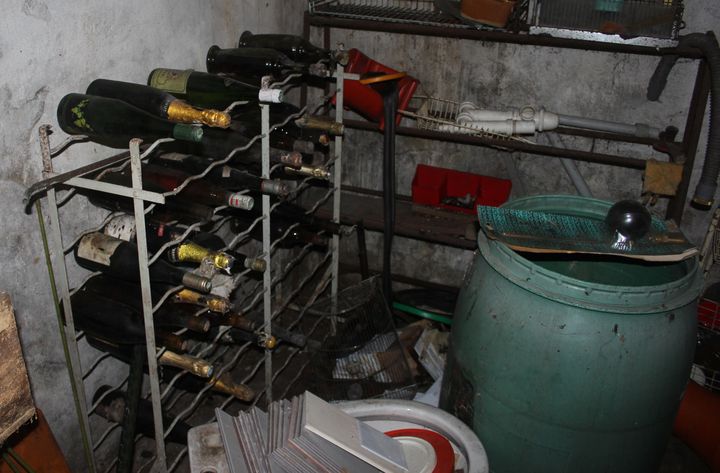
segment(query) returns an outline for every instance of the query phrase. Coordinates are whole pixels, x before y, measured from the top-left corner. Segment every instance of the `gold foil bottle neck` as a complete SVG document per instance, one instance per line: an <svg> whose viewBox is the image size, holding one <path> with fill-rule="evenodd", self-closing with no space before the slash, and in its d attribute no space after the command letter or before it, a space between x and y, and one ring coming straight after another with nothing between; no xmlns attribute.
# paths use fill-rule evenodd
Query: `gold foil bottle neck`
<svg viewBox="0 0 720 473"><path fill-rule="evenodd" d="M182 289L174 295L173 299L178 302L202 305L214 312L225 314L231 310L231 304L229 300L220 296L210 295L205 295L189 289Z"/></svg>
<svg viewBox="0 0 720 473"><path fill-rule="evenodd" d="M209 109L197 109L186 103L179 100L174 100L169 104L167 112L167 118L173 122L186 123L201 123L205 125L213 127L226 128L230 125L231 119L228 113L221 111Z"/></svg>
<svg viewBox="0 0 720 473"><path fill-rule="evenodd" d="M251 401L255 396L255 391L251 388L242 384L234 382L228 373L224 373L218 378L214 378L207 382L213 385L213 389L217 391L232 395L238 399L244 401Z"/></svg>
<svg viewBox="0 0 720 473"><path fill-rule="evenodd" d="M165 351L160 356L158 360L159 363L164 365L173 366L187 371L196 376L206 378L210 378L214 371L213 365L203 359L186 355L181 355L171 351Z"/></svg>

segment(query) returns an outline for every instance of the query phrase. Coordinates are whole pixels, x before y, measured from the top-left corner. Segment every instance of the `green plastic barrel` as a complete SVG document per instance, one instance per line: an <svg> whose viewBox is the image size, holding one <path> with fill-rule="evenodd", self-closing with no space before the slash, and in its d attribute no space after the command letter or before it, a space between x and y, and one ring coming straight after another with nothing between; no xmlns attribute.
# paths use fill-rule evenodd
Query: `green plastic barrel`
<svg viewBox="0 0 720 473"><path fill-rule="evenodd" d="M696 258L674 263L648 263L629 259L595 256L521 254L496 241L487 239L482 232L478 239L479 252L462 286L453 321L450 349L441 398L441 407L459 417L474 429L487 451L491 471L497 473L624 473L657 472L691 367L696 335L696 303L704 282ZM507 207L604 219L611 203L573 196L540 196L511 201Z"/></svg>

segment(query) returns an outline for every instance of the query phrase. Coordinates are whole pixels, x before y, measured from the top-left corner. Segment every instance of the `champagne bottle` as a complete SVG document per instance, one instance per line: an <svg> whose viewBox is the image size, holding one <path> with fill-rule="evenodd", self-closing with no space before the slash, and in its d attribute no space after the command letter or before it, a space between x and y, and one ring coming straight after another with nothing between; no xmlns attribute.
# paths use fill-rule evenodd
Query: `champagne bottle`
<svg viewBox="0 0 720 473"><path fill-rule="evenodd" d="M113 390L109 385L103 385L97 389L93 397L93 405L102 399L95 409L95 413L110 421L122 424L126 410L126 392L119 390ZM149 438L154 438L155 434L152 402L146 399L138 399L136 427L137 432ZM187 435L191 426L181 420L177 422L169 433L166 432L166 440L174 443L183 444L187 444ZM173 421L169 417L163 414L163 425L168 428Z"/></svg>
<svg viewBox="0 0 720 473"><path fill-rule="evenodd" d="M57 109L57 119L62 130L71 135L87 135L91 140L111 147L126 148L131 138L140 138L146 141L152 141L162 138L172 138L192 142L199 142L202 138L203 132L202 128L189 124L175 123L155 116L120 100L81 94L72 93L65 96L61 99Z"/></svg>
<svg viewBox="0 0 720 473"><path fill-rule="evenodd" d="M263 259L250 257L241 253L229 250L218 251L226 246L223 240L216 235L204 232L192 231L185 240L171 247L165 251L166 258L173 263L199 263L208 258L212 261L215 267L231 274L236 274L248 269L260 272L265 272L266 264ZM175 226L151 222L147 222L146 227L146 239L149 250L154 253L168 243L176 240L184 234L185 230ZM136 236L135 221L131 215L119 215L114 217L104 226L103 233L130 242L134 241Z"/></svg>
<svg viewBox="0 0 720 473"><path fill-rule="evenodd" d="M254 390L248 386L235 381L229 372L225 372L219 376L206 379L202 379L192 376L183 376L174 381L173 386L188 392L196 393L204 389L209 385L211 390L221 393L233 396L239 400L246 402L252 401L256 394ZM181 371L170 368L163 368L162 379L168 383Z"/></svg>
<svg viewBox="0 0 720 473"><path fill-rule="evenodd" d="M215 369L213 365L204 359L184 354L177 353L168 349L162 352L157 359L158 364L176 372L186 371L196 377L203 378L211 378L214 374ZM119 360L128 363L131 358L131 352L129 346L104 339L96 337L91 334L87 338L88 344L96 349L107 353Z"/></svg>
<svg viewBox="0 0 720 473"><path fill-rule="evenodd" d="M225 128L229 126L231 119L228 113L210 109L197 109L178 99L166 92L146 85L103 79L97 79L88 86L86 94L121 100L156 116L180 123L199 123L210 126Z"/></svg>
<svg viewBox="0 0 720 473"><path fill-rule="evenodd" d="M312 75L325 77L329 75L327 67L322 64L305 64L293 61L284 54L273 49L265 48L251 48L247 47L230 49L221 49L218 45L214 45L209 48L206 58L207 71L211 73L235 73L245 76L254 76L259 78L263 76L272 75L278 77L282 77L292 74Z"/></svg>
<svg viewBox="0 0 720 473"><path fill-rule="evenodd" d="M328 244L328 238L318 234L300 225L296 225L292 222L281 217L273 216L271 219L271 227L270 231L272 243L281 242L276 244L281 248L291 248L310 244L320 248L327 248ZM253 216L236 216L233 221L231 227L235 233L245 232L254 221ZM262 241L262 225L255 225L250 229L249 236L258 241Z"/></svg>
<svg viewBox="0 0 720 473"><path fill-rule="evenodd" d="M199 332L207 332L212 323L205 315L198 315L199 311L206 309L221 313L226 313L231 309L231 305L227 299L212 295L203 295L193 291L185 289L175 293L167 299L154 315L155 327L187 328ZM92 277L85 282L82 290L107 298L110 303L115 302L129 306L142 315L143 307L140 286L134 283L116 279L101 274ZM155 306L170 287L166 286L153 287L152 295L152 302Z"/></svg>
<svg viewBox="0 0 720 473"><path fill-rule="evenodd" d="M148 217L149 220L158 222L177 221L193 223L200 221L208 221L215 215L215 209L211 207L191 202L166 199L165 204L160 207L156 207ZM133 199L99 192L83 191L93 205L115 212L134 213ZM110 182L122 185L128 185L127 178L119 178L116 176L105 179L105 182ZM145 189L162 192L162 189Z"/></svg>
<svg viewBox="0 0 720 473"><path fill-rule="evenodd" d="M331 55L330 51L320 48L299 36L284 34L254 34L249 31L245 31L241 34L238 44L238 48L248 47L255 48L270 48L281 52L294 61L303 64L311 64L321 62L331 62Z"/></svg>
<svg viewBox="0 0 720 473"><path fill-rule="evenodd" d="M142 315L134 308L86 290L84 287L71 296L71 302L75 326L90 336L121 345L146 344L145 329ZM162 346L174 351L187 351L187 341L178 336L158 327L155 332L157 346Z"/></svg>
<svg viewBox="0 0 720 473"><path fill-rule="evenodd" d="M240 339L241 335L238 332L254 333L261 329L263 324L239 313L235 312L232 312L214 317L209 317L212 326L228 326L233 327L228 333L229 337ZM272 336L298 347L305 347L307 340L305 336L297 332L293 332L273 323L271 327ZM213 333L213 328L208 332Z"/></svg>
<svg viewBox="0 0 720 473"><path fill-rule="evenodd" d="M247 172L228 165L214 167L207 176L214 181L226 188L232 190L245 189L270 195L287 196L294 187L293 183L288 181L263 179ZM213 162L212 158L178 153L166 153L159 156L156 163L172 167L178 167L193 174L204 172Z"/></svg>
<svg viewBox="0 0 720 473"><path fill-rule="evenodd" d="M148 78L148 85L154 88L165 91L198 107L225 109L233 103L239 101L246 101L250 104L257 104L260 91L259 83L255 84L245 81L238 80L229 77L191 70L183 70L159 68L152 71Z"/></svg>
<svg viewBox="0 0 720 473"><path fill-rule="evenodd" d="M112 276L132 281L139 281L139 266L137 254L137 247L133 244L104 234L100 232L93 232L82 237L74 249L75 258L80 266L93 271L99 270ZM185 271L161 260L157 260L154 264L149 266L150 280L175 285L182 285L205 293L210 292L212 285L210 280L201 276Z"/></svg>

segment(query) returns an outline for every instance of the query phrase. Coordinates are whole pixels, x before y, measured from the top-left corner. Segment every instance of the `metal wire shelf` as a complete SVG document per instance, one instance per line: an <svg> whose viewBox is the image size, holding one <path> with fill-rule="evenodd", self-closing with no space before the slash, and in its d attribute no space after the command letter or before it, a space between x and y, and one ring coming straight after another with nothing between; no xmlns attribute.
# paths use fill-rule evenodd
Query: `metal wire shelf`
<svg viewBox="0 0 720 473"><path fill-rule="evenodd" d="M245 146L232 150L225 158L215 161L201 173L190 176L172 191L156 194L143 190L141 184L141 162L150 157L160 143L173 140L157 140L141 153L139 140L131 140L129 154L103 160L99 165L68 174L66 181L53 173L52 159L73 144L84 141L86 137L71 137L52 149L49 142L49 126L41 126L40 131L44 178L55 179L45 191L50 223L46 234L41 202L35 201L45 245L49 273L74 394L89 471L99 471L94 453L112 437L119 424L94 416L92 425L90 416L109 393L127 385L129 376L122 379L90 404L86 400L85 384L112 355L102 352L81 363L78 339L69 298L90 276L86 277L73 291L70 285L66 260L79 240L87 233L101 230L118 212L109 212L100 225L69 240L73 243L63 248L59 209L75 197L77 187L124 195L134 199L138 249L141 270L140 281L143 297L150 389L145 397L152 400L155 429L155 454L140 469L153 465L153 471L172 471L180 465L187 452L187 447L183 448L169 461L165 441L176 424L192 416L212 388L212 383L208 383L188 400L185 393L177 388L177 382L189 372L181 371L168 381L160 381L158 374L158 359L166 349L155 346L153 315L163 303L183 286L171 288L158 298L151 299L148 269L168 248L184 241L192 231L204 225L211 225L216 231L230 220L217 213L225 207L215 208L213 218L184 227L182 235L164 245L153 255L147 254L145 235L145 217L158 205L181 192L190 182L205 177L213 168L229 162L239 153L260 142L262 150L262 178L266 180L277 166L270 168L269 139L270 131L324 105L331 96L320 98L318 106L308 106L279 123L269 126L269 105L261 105L262 119L261 134L249 140ZM315 264L307 260L312 253L310 244L298 249L288 261L281 263L290 254L273 255L291 234L292 226L277 239L270 241L270 221L272 213L280 203L271 205L269 196L263 195L261 213L244 230L237 232L223 250L234 249L245 242L258 225L263 226L262 251L257 257L265 259L267 268L261 281L242 285L243 293L236 306L241 314L263 313L263 322L256 332L271 335L272 323L289 304L293 303L320 269L324 268L330 277L321 288L323 293L331 283L331 290L337 291L339 235L333 235L327 251ZM253 342L231 345L223 344L224 337L232 327L223 327L212 339L195 343L187 353L206 359L215 366L214 380L237 367L240 361L250 354L257 357L252 369L244 375L241 384L254 383L262 388L252 403L272 400L271 381L288 366L284 362L276 372L272 368L276 352L268 350L253 350ZM332 170L332 182L321 203L332 198L335 211L333 222L339 223L342 136L336 136L333 156L325 164L326 169ZM128 189L102 182L101 178L109 172L125 170L129 165L133 179L133 189ZM311 185L312 177L301 180L286 201L299 200ZM281 286L290 283L296 287L276 306L275 293ZM294 269L312 267L300 281L291 281L289 275ZM185 406L167 421L163 421L162 407L169 410L181 404ZM232 278L232 289L239 288L249 270L245 270ZM336 121L342 122L342 90L338 87ZM341 84L344 79L343 68L339 66L333 77ZM220 407L225 407L237 400L233 395L226 395ZM59 200L57 184L71 188ZM108 465L106 471L112 471L117 465L117 459ZM319 207L319 203L306 211L310 215ZM287 81L274 85L284 87ZM90 368L83 372L83 363ZM135 443L143 437L137 434ZM281 352L287 352L281 343Z"/></svg>
<svg viewBox="0 0 720 473"><path fill-rule="evenodd" d="M353 19L436 26L462 28L471 28L471 26L456 19L444 13L437 8L432 0L309 0L309 14Z"/></svg>

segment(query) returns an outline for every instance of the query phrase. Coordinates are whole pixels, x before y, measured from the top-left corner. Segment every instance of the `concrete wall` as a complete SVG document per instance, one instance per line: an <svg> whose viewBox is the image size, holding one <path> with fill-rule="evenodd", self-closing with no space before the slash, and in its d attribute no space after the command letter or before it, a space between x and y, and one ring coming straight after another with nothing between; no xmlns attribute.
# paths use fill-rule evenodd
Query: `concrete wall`
<svg viewBox="0 0 720 473"><path fill-rule="evenodd" d="M301 33L304 0L276 2L249 0L122 1L88 0L47 2L39 0L8 0L3 3L3 13L0 17L0 106L4 116L0 123L0 203L0 219L3 223L0 250L3 271L0 275L0 287L12 295L36 403L44 412L74 471L84 471L80 439L48 284L48 280L36 215L24 215L21 202L25 188L41 178L41 163L37 135L38 124L55 124L56 132L52 139L56 144L65 136L56 126L55 107L61 97L68 92L83 92L89 81L101 77L144 83L150 70L156 67L194 68L203 70L206 50L212 43L231 48L242 31ZM78 198L64 214L65 231L70 237L99 222L100 214ZM90 144L79 146L55 161L56 170L66 170L110 155L110 150Z"/></svg>
<svg viewBox="0 0 720 473"><path fill-rule="evenodd" d="M491 109L503 109L509 106L538 105L559 113L632 123L646 123L659 127L673 125L683 130L697 67L695 61L679 60L659 102L648 102L645 97L647 84L659 59L649 57L426 37L333 29L330 44L342 43L348 48L358 48L378 61L407 72L421 81L420 94L460 101L469 100ZM409 195L416 164L422 163L511 179L514 187L512 197L541 194L574 194L575 190L557 158L505 152L484 148L397 137L398 193ZM394 244L395 256L394 268L406 275L429 276L437 281L458 285L472 256L470 252L427 245L409 240L397 239ZM381 137L376 133L351 131L347 135L345 177L348 184L377 189L381 187ZM609 200L641 197L642 172L586 163L577 164L596 197ZM564 136L565 144L571 148L644 158L667 159L647 148ZM716 29L720 15L720 4L713 0L686 3L686 33ZM682 228L695 243L701 243L712 213L687 209ZM379 268L379 239L377 235L368 242L375 267ZM702 135L693 181L698 180L707 134ZM415 262L418 258L423 261L433 258L433 271L425 273ZM653 212L664 216L665 204L662 199ZM541 144L548 144L546 136L528 137ZM313 40L321 41L320 29L313 29Z"/></svg>

